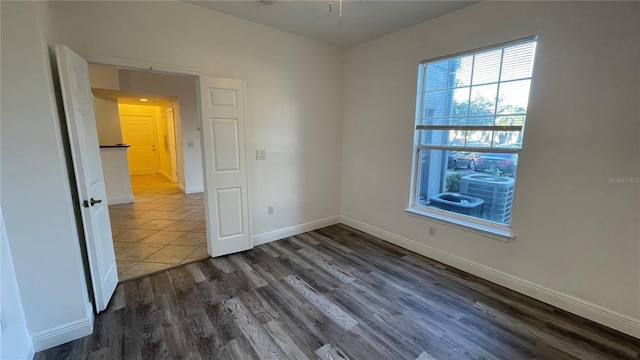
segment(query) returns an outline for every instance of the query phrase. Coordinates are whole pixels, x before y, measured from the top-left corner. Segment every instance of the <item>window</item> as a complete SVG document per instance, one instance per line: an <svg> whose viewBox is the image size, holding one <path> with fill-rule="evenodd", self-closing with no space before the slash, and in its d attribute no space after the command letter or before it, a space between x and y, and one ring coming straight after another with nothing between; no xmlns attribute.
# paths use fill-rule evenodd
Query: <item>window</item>
<svg viewBox="0 0 640 360"><path fill-rule="evenodd" d="M419 66L414 150L413 177L409 210L451 221L508 231L515 188L519 154L522 149L522 136L524 130L536 42L535 37L439 59L424 61Z"/></svg>

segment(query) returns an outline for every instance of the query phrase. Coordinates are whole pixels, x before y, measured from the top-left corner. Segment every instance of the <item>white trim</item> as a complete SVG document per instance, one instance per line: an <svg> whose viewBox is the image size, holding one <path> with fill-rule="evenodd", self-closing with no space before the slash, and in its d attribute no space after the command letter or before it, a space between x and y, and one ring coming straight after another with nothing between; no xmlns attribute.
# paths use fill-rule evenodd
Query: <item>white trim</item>
<svg viewBox="0 0 640 360"><path fill-rule="evenodd" d="M486 226L482 224L488 222L480 219L473 219L467 216L459 215L455 213L431 208L426 208L423 210L413 207L405 210L410 216L423 219L428 218L432 220L435 220L444 225L452 227L501 241L508 242L515 237L510 228L496 225L492 226Z"/></svg>
<svg viewBox="0 0 640 360"><path fill-rule="evenodd" d="M162 170L160 168L159 171L160 175L161 175L167 180L172 183L174 182L172 177Z"/></svg>
<svg viewBox="0 0 640 360"><path fill-rule="evenodd" d="M517 277L489 267L437 249L410 239L400 236L349 217L342 216L340 222L347 225L409 250L482 278L572 313L638 338L640 338L640 319L634 318L604 307Z"/></svg>
<svg viewBox="0 0 640 360"><path fill-rule="evenodd" d="M145 61L102 55L90 56L79 54L91 64L95 64L104 65L122 68L159 72L182 75L189 75L198 77L204 73L204 71L200 69L186 67L168 64L157 63L149 61Z"/></svg>
<svg viewBox="0 0 640 360"><path fill-rule="evenodd" d="M324 227L340 223L340 216L333 216L327 218L321 219L306 223L284 228L252 236L253 245L255 246L278 240L288 237L315 230Z"/></svg>
<svg viewBox="0 0 640 360"><path fill-rule="evenodd" d="M178 189L184 193L186 193L186 189L184 185L180 183L179 182L177 186L178 188Z"/></svg>
<svg viewBox="0 0 640 360"><path fill-rule="evenodd" d="M53 347L92 334L93 330L94 316L92 310L89 310L86 317L76 320L48 329L31 334L35 351L42 351ZM92 309L92 304L87 304L88 309Z"/></svg>
<svg viewBox="0 0 640 360"><path fill-rule="evenodd" d="M187 194L197 193L204 192L204 186L202 185L200 186L192 186L187 188L183 188L180 190L182 190ZM179 186L178 186L179 188L181 187Z"/></svg>
<svg viewBox="0 0 640 360"><path fill-rule="evenodd" d="M108 205L112 205L125 204L134 202L134 198L133 195L129 195L125 196L122 196L118 197L108 198L107 203L108 201Z"/></svg>
<svg viewBox="0 0 640 360"><path fill-rule="evenodd" d="M35 355L35 349L33 343L33 341L29 346L25 359L33 359Z"/></svg>
<svg viewBox="0 0 640 360"><path fill-rule="evenodd" d="M19 353L15 359L26 359L30 360L34 358L35 354L35 350L34 347L33 342L30 341L28 345L16 353ZM5 343L2 343L2 346L9 346ZM11 344L14 345L16 344Z"/></svg>

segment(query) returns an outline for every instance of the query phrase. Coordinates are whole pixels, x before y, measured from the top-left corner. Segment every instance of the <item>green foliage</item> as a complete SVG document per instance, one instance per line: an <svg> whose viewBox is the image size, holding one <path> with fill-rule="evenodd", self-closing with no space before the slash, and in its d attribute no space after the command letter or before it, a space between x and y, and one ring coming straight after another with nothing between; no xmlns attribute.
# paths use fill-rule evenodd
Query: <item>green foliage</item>
<svg viewBox="0 0 640 360"><path fill-rule="evenodd" d="M446 192L453 192L458 193L460 192L460 188L461 178L466 175L463 173L451 173L447 175L446 180L446 184L445 188Z"/></svg>
<svg viewBox="0 0 640 360"><path fill-rule="evenodd" d="M490 168L490 171L492 175L497 176L504 176L504 175L501 170L497 167L495 163L493 163Z"/></svg>

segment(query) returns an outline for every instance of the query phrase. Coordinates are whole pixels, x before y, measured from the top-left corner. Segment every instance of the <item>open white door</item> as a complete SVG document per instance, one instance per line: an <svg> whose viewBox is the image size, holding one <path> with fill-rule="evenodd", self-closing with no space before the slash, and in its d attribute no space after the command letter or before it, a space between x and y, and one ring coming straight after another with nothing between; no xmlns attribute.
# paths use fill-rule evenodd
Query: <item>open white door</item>
<svg viewBox="0 0 640 360"><path fill-rule="evenodd" d="M214 78L203 76L200 79L202 118L203 156L204 162L208 239L208 248L210 256L219 256L246 250L253 247L250 235L248 221L247 178L245 151L244 104L244 84L242 80Z"/></svg>
<svg viewBox="0 0 640 360"><path fill-rule="evenodd" d="M91 92L87 62L64 45L56 45L56 53L65 113L79 198L82 219L87 250L96 310L99 312L105 309L115 290L118 280L117 270L104 181Z"/></svg>

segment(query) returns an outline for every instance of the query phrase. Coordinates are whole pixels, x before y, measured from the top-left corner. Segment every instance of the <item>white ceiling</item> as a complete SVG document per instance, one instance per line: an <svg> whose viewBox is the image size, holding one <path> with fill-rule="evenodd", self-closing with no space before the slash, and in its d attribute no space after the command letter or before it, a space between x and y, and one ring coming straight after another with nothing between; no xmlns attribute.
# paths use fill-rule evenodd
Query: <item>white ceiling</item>
<svg viewBox="0 0 640 360"><path fill-rule="evenodd" d="M329 12L329 1L304 0L290 1L279 0L271 1L250 0L216 1L185 1L189 3L257 23L346 48L368 41L475 3L477 1L459 1L455 0L441 1L416 0L412 1L396 0L371 1L365 0L342 0L342 22L339 17L339 0L332 0L332 13Z"/></svg>

